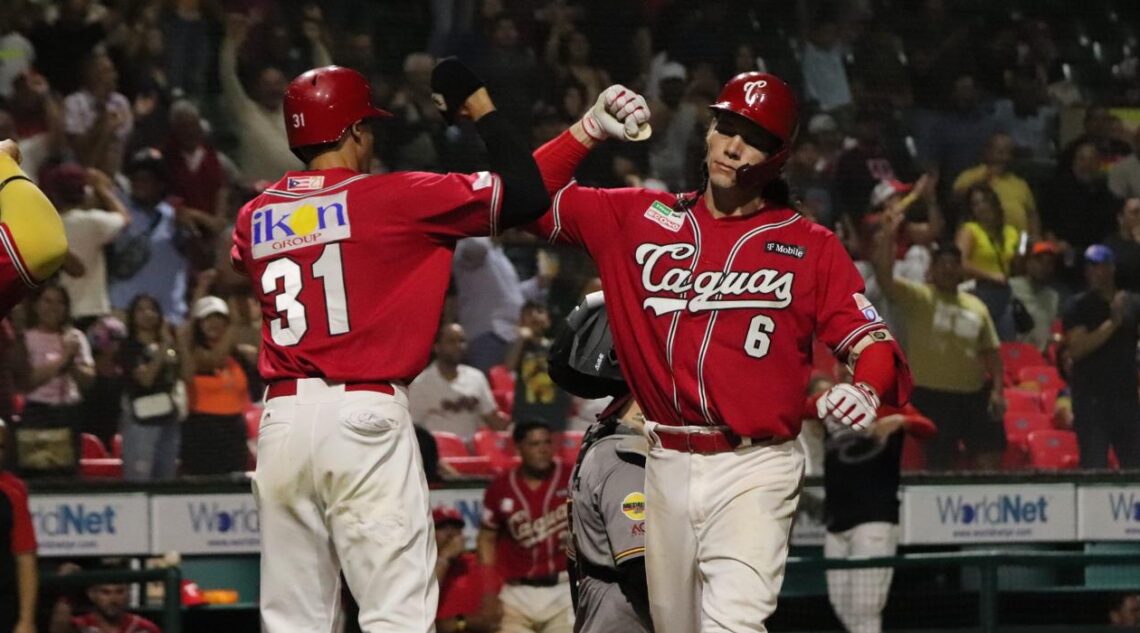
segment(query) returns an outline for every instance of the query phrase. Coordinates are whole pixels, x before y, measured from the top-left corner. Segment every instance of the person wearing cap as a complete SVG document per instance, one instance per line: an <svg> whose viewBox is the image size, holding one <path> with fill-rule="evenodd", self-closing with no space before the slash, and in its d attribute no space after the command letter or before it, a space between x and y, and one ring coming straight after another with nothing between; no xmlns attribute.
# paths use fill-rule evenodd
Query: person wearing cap
<svg viewBox="0 0 1140 633"><path fill-rule="evenodd" d="M907 356L913 369L915 386L911 402L939 428L939 436L927 443L928 467L934 471L954 468L961 456L983 469L997 469L1005 446L1005 436L1001 418L1005 405L1001 377L1003 373L996 330L986 306L975 296L957 289L963 279L962 254L952 242L936 244L926 283L919 283L893 275L896 233L903 220L901 210L896 207L887 210L875 240L872 261L878 281L891 304L893 316L905 324ZM959 443L965 444L966 455L959 455Z"/></svg>
<svg viewBox="0 0 1140 633"><path fill-rule="evenodd" d="M437 633L449 633L463 631L486 633L497 631L502 617L502 605L496 596L483 591L482 584L483 578L475 552L467 550L465 537L463 533L465 522L458 510L452 507L440 506L432 510L438 556L435 569L439 584L440 595L436 621Z"/></svg>
<svg viewBox="0 0 1140 633"><path fill-rule="evenodd" d="M1074 297L1063 315L1064 341L1072 366L1069 384L1072 394L1074 421L1080 452L1081 468L1107 468L1109 448L1114 449L1121 468L1140 468L1140 407L1136 387L1137 365L1136 353L1140 323L1140 296L1117 287L1115 281L1115 254L1104 244L1093 244L1084 251L1085 274L1088 290Z"/></svg>
<svg viewBox="0 0 1140 633"><path fill-rule="evenodd" d="M1043 351L1052 340L1052 326L1059 315L1060 303L1060 295L1052 285L1058 257L1060 252L1059 248L1051 242L1043 241L1034 244L1025 260L1024 274L1013 277L1009 282L1013 297L1021 302L1033 320L1032 330L1018 333L1017 340L1029 343Z"/></svg>
<svg viewBox="0 0 1140 633"><path fill-rule="evenodd" d="M1116 215L1117 230L1105 237L1104 244L1113 250L1115 255L1116 277L1117 286L1122 289L1140 293L1140 197L1130 197L1120 202Z"/></svg>
<svg viewBox="0 0 1140 633"><path fill-rule="evenodd" d="M247 375L236 357L238 350L234 340L235 334L227 301L215 296L204 296L195 301L191 313L191 319L179 329L179 352L183 359L182 377L188 385L189 415L182 427L181 457L182 473L186 475L226 474L247 471L248 464L247 432L243 414L250 402Z"/></svg>
<svg viewBox="0 0 1140 633"><path fill-rule="evenodd" d="M960 173L953 183L953 191L956 195L965 196L973 185L980 183L988 184L996 194L1004 211L1006 223L1019 232L1026 232L1032 239L1038 239L1041 235L1041 226L1034 195L1026 181L1009 169L1013 160L1015 147L1013 138L1007 132L998 132L990 136L983 151L981 163Z"/></svg>
<svg viewBox="0 0 1140 633"><path fill-rule="evenodd" d="M59 282L68 292L72 300L73 316L79 329L84 330L98 318L112 312L108 291L105 249L130 222L131 215L116 194L110 176L96 169L83 167L75 163L65 163L49 169L43 176L43 187L61 214L69 245L69 258ZM94 193L94 204L88 204L87 187Z"/></svg>
<svg viewBox="0 0 1140 633"><path fill-rule="evenodd" d="M37 551L37 542L29 507L26 484L5 468L8 450L13 440L4 421L0 419L0 631L7 633L35 633L34 622L38 592Z"/></svg>
<svg viewBox="0 0 1140 633"><path fill-rule="evenodd" d="M176 222L176 211L165 199L168 189L168 172L163 156L157 149L146 148L134 153L123 169L131 184L127 204L131 220L110 245L107 270L110 281L109 294L112 307L120 311L125 310L136 295L148 294L158 299L166 319L175 324L181 323L186 315L187 274L188 262L179 247L186 238L183 228Z"/></svg>
<svg viewBox="0 0 1140 633"><path fill-rule="evenodd" d="M124 583L105 583L88 586L83 592L90 604L90 609L77 615L71 599L63 594L56 599L49 624L48 633L163 633L153 621L129 611L131 594L129 585ZM60 566L58 573L62 576L84 571L78 564L68 562ZM113 562L102 571L114 571L122 568Z"/></svg>

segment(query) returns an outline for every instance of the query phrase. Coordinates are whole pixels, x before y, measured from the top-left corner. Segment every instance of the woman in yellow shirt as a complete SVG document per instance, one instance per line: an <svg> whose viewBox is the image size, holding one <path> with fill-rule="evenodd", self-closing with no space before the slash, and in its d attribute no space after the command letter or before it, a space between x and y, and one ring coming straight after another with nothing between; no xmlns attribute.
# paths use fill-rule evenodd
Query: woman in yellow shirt
<svg viewBox="0 0 1140 633"><path fill-rule="evenodd" d="M1001 340L1013 340L1016 334L1011 311L1012 293L1008 282L1018 253L1021 234L1017 229L1005 223L1003 208L995 192L988 184L978 183L968 187L966 197L970 219L962 224L957 233L955 241L962 254L962 267L965 274L975 282L974 294L986 304Z"/></svg>

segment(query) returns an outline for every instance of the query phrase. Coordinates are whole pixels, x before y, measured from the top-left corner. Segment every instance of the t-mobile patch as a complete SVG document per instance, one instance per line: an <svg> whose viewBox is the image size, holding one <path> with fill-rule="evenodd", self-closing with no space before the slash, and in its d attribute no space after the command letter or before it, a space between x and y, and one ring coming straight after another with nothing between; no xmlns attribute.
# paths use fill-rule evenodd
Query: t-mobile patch
<svg viewBox="0 0 1140 633"><path fill-rule="evenodd" d="M881 321L881 318L873 304L861 293L854 293L853 296L857 307L868 321L874 322Z"/></svg>
<svg viewBox="0 0 1140 633"><path fill-rule="evenodd" d="M766 252L774 253L799 259L803 259L806 254L806 250L803 246L772 241L768 241L765 248Z"/></svg>

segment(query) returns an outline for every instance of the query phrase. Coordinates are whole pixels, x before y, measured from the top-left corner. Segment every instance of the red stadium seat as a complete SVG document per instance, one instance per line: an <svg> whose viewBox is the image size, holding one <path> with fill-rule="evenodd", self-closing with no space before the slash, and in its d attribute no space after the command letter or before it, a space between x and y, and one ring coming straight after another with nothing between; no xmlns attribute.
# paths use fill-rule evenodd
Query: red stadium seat
<svg viewBox="0 0 1140 633"><path fill-rule="evenodd" d="M1005 384L1011 385L1022 367L1047 365L1047 363L1041 352L1031 344L1022 342L1003 342L1000 346L1000 354L1005 374Z"/></svg>
<svg viewBox="0 0 1140 633"><path fill-rule="evenodd" d="M117 458L121 459L122 455L122 445L123 441L122 434L116 434L113 438L111 449L111 457Z"/></svg>
<svg viewBox="0 0 1140 633"><path fill-rule="evenodd" d="M494 475L496 471L492 465L490 458L485 456L453 456L451 457L444 457L440 460L452 467L458 472L463 475L471 477L490 477Z"/></svg>
<svg viewBox="0 0 1140 633"><path fill-rule="evenodd" d="M1044 365L1038 366L1030 366L1022 367L1018 370L1017 379L1018 383L1032 382L1038 385L1040 390L1051 389L1059 389L1065 386L1064 381L1055 367Z"/></svg>
<svg viewBox="0 0 1140 633"><path fill-rule="evenodd" d="M1007 442L1006 449L1002 461L1003 468L1009 470L1015 470L1028 467L1030 463L1028 440L1030 433L1042 430L1049 430L1053 428L1051 416L1038 412L1012 411L1006 413L1004 417L1004 425Z"/></svg>
<svg viewBox="0 0 1140 633"><path fill-rule="evenodd" d="M117 458L81 458L80 463L80 473L83 478L118 479L122 479L122 460Z"/></svg>
<svg viewBox="0 0 1140 633"><path fill-rule="evenodd" d="M436 442L439 455L441 459L456 457L470 457L470 453L463 439L458 434L442 431L432 431L431 433Z"/></svg>
<svg viewBox="0 0 1140 633"><path fill-rule="evenodd" d="M1079 450L1075 433L1070 431L1052 430L1041 430L1030 433L1028 439L1031 463L1034 468L1059 470L1076 469L1079 464Z"/></svg>
<svg viewBox="0 0 1140 633"><path fill-rule="evenodd" d="M488 371L488 377L492 390L508 390L513 392L515 388L515 378L512 372L504 365L494 365Z"/></svg>
<svg viewBox="0 0 1140 633"><path fill-rule="evenodd" d="M1007 411L1012 412L1028 412L1039 413L1043 412L1042 402L1040 393L1017 388L1006 388L1004 391Z"/></svg>
<svg viewBox="0 0 1140 633"><path fill-rule="evenodd" d="M508 390L498 389L493 390L492 393L499 411L509 420L513 412L513 408L515 393L514 388Z"/></svg>
<svg viewBox="0 0 1140 633"><path fill-rule="evenodd" d="M584 431L577 431L570 430L561 432L557 437L557 443L556 447L557 453L565 464L570 465L574 464L580 451L584 435Z"/></svg>
<svg viewBox="0 0 1140 633"><path fill-rule="evenodd" d="M495 431L491 429L479 429L473 438L474 452L477 456L483 456L489 459L492 467L497 471L508 469L517 462L518 456L512 439L509 433L504 431Z"/></svg>
<svg viewBox="0 0 1140 633"><path fill-rule="evenodd" d="M106 449L100 439L95 435L88 433L81 433L81 458L86 459L102 459L108 457Z"/></svg>

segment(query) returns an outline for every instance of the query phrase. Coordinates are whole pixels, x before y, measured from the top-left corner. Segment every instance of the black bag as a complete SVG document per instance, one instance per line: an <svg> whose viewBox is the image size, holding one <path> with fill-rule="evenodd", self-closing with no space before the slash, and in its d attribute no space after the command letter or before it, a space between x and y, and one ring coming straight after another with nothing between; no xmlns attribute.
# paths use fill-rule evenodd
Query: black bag
<svg viewBox="0 0 1140 633"><path fill-rule="evenodd" d="M162 219L162 214L155 210L154 216L148 229L145 233L134 234L127 236L125 240L112 242L106 249L107 270L110 278L118 280L127 280L133 278L146 264L149 260L151 252L150 239Z"/></svg>
<svg viewBox="0 0 1140 633"><path fill-rule="evenodd" d="M1012 297L1010 304L1014 324L1016 331L1020 334L1025 334L1033 330L1035 326L1035 320L1026 307L1017 297Z"/></svg>

